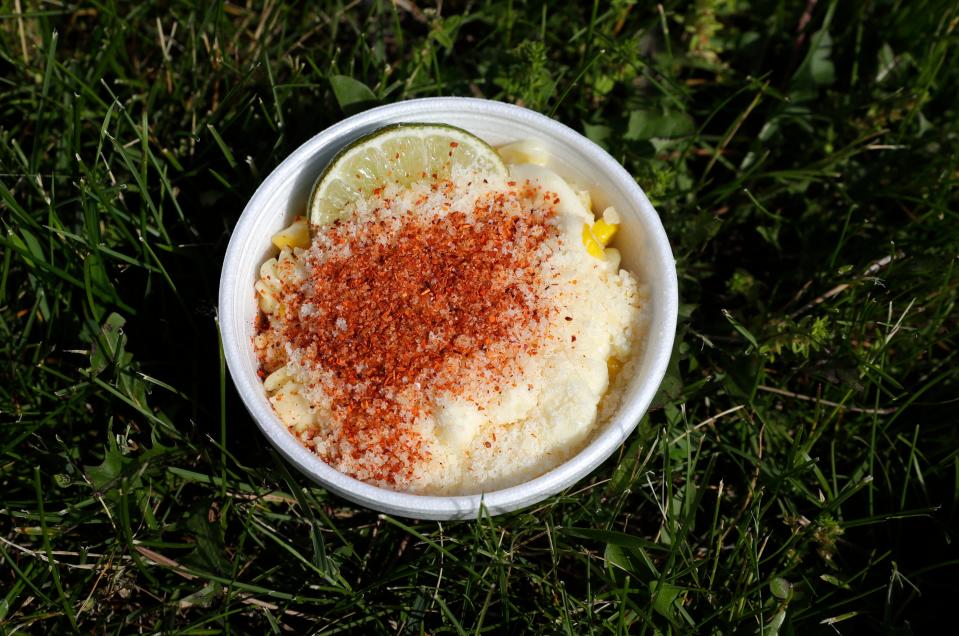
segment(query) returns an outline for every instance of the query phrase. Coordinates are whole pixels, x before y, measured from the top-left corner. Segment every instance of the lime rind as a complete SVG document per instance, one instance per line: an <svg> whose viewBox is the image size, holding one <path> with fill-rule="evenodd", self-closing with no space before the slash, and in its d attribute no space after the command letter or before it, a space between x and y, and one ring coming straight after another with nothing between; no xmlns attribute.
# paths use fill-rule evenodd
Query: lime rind
<svg viewBox="0 0 959 636"><path fill-rule="evenodd" d="M445 124L423 123L402 123L386 126L356 140L345 147L336 155L314 183L308 205L310 224L315 227L324 227L343 217L351 203L371 195L375 189L390 183L407 186L425 179L447 179L452 177L456 166L467 168L471 173L498 178L505 178L509 171L499 154L486 142L465 130Z"/></svg>

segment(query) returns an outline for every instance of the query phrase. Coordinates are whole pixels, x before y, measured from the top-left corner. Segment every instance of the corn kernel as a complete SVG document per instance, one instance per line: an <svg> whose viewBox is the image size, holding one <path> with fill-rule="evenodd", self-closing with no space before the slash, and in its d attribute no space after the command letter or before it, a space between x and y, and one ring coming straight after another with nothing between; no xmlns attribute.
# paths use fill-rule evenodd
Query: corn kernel
<svg viewBox="0 0 959 636"><path fill-rule="evenodd" d="M260 267L259 271L261 279L266 279L275 278L275 267L277 263L277 259L272 258L265 261Z"/></svg>
<svg viewBox="0 0 959 636"><path fill-rule="evenodd" d="M621 222L621 218L618 212L614 207L610 206L605 209L601 215L603 220L607 223L613 225L619 225Z"/></svg>
<svg viewBox="0 0 959 636"><path fill-rule="evenodd" d="M618 225L608 223L603 219L600 220L596 221L592 227L592 233L596 240L604 246L608 245L617 231L618 229Z"/></svg>
<svg viewBox="0 0 959 636"><path fill-rule="evenodd" d="M259 306L262 311L267 314L271 314L275 312L279 306L270 288L262 280L256 282L254 286L255 290L259 293Z"/></svg>
<svg viewBox="0 0 959 636"><path fill-rule="evenodd" d="M298 433L309 428L313 421L313 411L306 399L302 396L296 383L289 382L284 385L269 399L281 421L287 424Z"/></svg>
<svg viewBox="0 0 959 636"><path fill-rule="evenodd" d="M260 284L263 288L263 293L269 292L276 295L281 289L279 279L277 275L276 268L277 260L271 258L262 264L260 268L260 281L256 284Z"/></svg>
<svg viewBox="0 0 959 636"><path fill-rule="evenodd" d="M504 145L496 150L505 162L515 164L533 164L543 166L547 164L549 157L549 153L540 145L536 141L524 140Z"/></svg>
<svg viewBox="0 0 959 636"><path fill-rule="evenodd" d="M603 247L594 236L588 224L584 224L582 232L582 241L590 255L599 260L605 260L605 255Z"/></svg>
<svg viewBox="0 0 959 636"><path fill-rule="evenodd" d="M282 366L274 371L266 377L263 384L266 391L273 392L277 390L285 384L290 381L291 378L289 370L287 366Z"/></svg>
<svg viewBox="0 0 959 636"><path fill-rule="evenodd" d="M290 226L273 235L272 240L273 244L279 249L290 248L306 248L310 245L309 227L306 219L298 218Z"/></svg>

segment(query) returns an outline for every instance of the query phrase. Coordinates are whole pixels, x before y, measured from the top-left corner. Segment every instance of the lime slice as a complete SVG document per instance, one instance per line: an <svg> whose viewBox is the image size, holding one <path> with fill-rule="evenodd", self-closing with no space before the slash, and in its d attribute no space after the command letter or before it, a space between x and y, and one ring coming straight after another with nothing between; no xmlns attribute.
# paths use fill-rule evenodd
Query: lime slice
<svg viewBox="0 0 959 636"><path fill-rule="evenodd" d="M442 124L418 123L404 123L387 126L357 140L338 153L316 181L309 200L308 213L311 225L320 227L328 225L343 217L346 208L350 203L371 196L375 189L391 183L407 186L422 180L445 180L462 171L495 178L507 178L508 169L496 151L484 141L462 129Z"/></svg>

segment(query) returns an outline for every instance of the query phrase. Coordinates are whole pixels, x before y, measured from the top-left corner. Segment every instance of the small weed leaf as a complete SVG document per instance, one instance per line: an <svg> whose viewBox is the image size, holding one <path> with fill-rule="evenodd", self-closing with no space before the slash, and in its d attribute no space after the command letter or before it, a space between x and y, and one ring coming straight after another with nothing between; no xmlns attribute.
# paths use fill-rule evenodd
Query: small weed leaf
<svg viewBox="0 0 959 636"><path fill-rule="evenodd" d="M646 140L654 138L668 138L685 136L694 131L694 124L690 116L684 113L669 111L659 112L647 110L634 110L630 114L624 138L631 141L640 140Z"/></svg>
<svg viewBox="0 0 959 636"><path fill-rule="evenodd" d="M604 557L607 567L614 567L628 574L636 576L640 581L648 581L660 576L643 548L628 548L610 542L605 548Z"/></svg>
<svg viewBox="0 0 959 636"><path fill-rule="evenodd" d="M368 106L377 101L377 97L369 87L360 81L351 77L343 75L332 75L329 81L337 101L342 109L346 112L354 112Z"/></svg>
<svg viewBox="0 0 959 636"><path fill-rule="evenodd" d="M127 339L122 329L126 322L125 318L116 313L111 313L103 323L96 338L91 343L90 363L92 375L98 375L111 365L114 365L123 360L124 349Z"/></svg>
<svg viewBox="0 0 959 636"><path fill-rule="evenodd" d="M819 578L824 581L842 589L847 590L851 590L853 589L849 584L842 581L834 575L830 574L822 574Z"/></svg>
<svg viewBox="0 0 959 636"><path fill-rule="evenodd" d="M639 437L631 443L628 449L623 454L623 458L616 467L610 480L608 491L614 494L620 494L632 486L640 467L639 455L649 441L642 432L648 429L648 417L644 417L637 428L641 432Z"/></svg>
<svg viewBox="0 0 959 636"><path fill-rule="evenodd" d="M810 37L807 55L794 74L790 87L790 97L794 102L816 99L820 87L831 85L835 79L835 66L832 60L832 49L833 41L828 29L837 3L832 2L825 17L821 28Z"/></svg>
<svg viewBox="0 0 959 636"><path fill-rule="evenodd" d="M596 124L584 123L583 126L585 134L591 141L604 148L608 149L607 141L610 137L612 133L612 129L608 126L600 124Z"/></svg>
<svg viewBox="0 0 959 636"><path fill-rule="evenodd" d="M786 611L782 609L776 613L768 624L763 628L762 633L763 636L778 636L786 618Z"/></svg>
<svg viewBox="0 0 959 636"><path fill-rule="evenodd" d="M132 461L123 455L117 444L115 436L110 435L104 451L104 458L102 463L98 465L85 467L84 471L94 490L109 497L116 494L115 489L125 467Z"/></svg>
<svg viewBox="0 0 959 636"><path fill-rule="evenodd" d="M723 309L722 314L738 333L744 337L750 345L750 347L747 351L747 353L761 349L756 338L749 330L733 317L729 310Z"/></svg>
<svg viewBox="0 0 959 636"><path fill-rule="evenodd" d="M463 26L476 19L477 16L451 15L447 17L436 17L432 22L429 38L442 46L446 52L450 52L453 48L458 37L459 32Z"/></svg>
<svg viewBox="0 0 959 636"><path fill-rule="evenodd" d="M202 500L197 503L187 520L184 528L192 534L196 547L184 561L190 562L204 570L215 572L221 575L227 575L230 570L230 564L225 552L223 529L217 520L211 520L210 516L211 502Z"/></svg>
<svg viewBox="0 0 959 636"><path fill-rule="evenodd" d="M84 259L83 267L84 271L84 281L87 295L88 305L95 319L100 320L103 310L95 298L98 292L101 298L114 298L116 293L108 275L102 259L98 254L91 252Z"/></svg>
<svg viewBox="0 0 959 636"><path fill-rule="evenodd" d="M792 595L793 586L785 579L781 577L774 577L771 581L769 586L771 594L778 599L785 600L789 599Z"/></svg>
<svg viewBox="0 0 959 636"><path fill-rule="evenodd" d="M787 319L777 322L773 327L773 331L766 339L759 349L760 353L770 360L775 360L787 351L804 360L808 360L812 354L824 349L826 345L833 337L828 316L805 316L797 321Z"/></svg>
<svg viewBox="0 0 959 636"><path fill-rule="evenodd" d="M796 74L797 86L801 89L811 85L820 86L829 86L835 81L835 67L832 61L832 39L828 31L824 30L814 35L812 41L816 46L811 49L808 59Z"/></svg>
<svg viewBox="0 0 959 636"><path fill-rule="evenodd" d="M209 608L222 596L223 586L215 583L210 583L202 587L197 591L182 598L177 602L179 608L184 609L194 607Z"/></svg>
<svg viewBox="0 0 959 636"><path fill-rule="evenodd" d="M33 259L38 263L46 263L42 247L34 234L30 231L24 228L21 232L23 239L22 245L24 245Z"/></svg>
<svg viewBox="0 0 959 636"><path fill-rule="evenodd" d="M648 584L651 598L651 603L653 610L668 620L672 625L677 626L680 624L680 608L682 604L682 600L681 596L685 592L685 588L665 583L652 582Z"/></svg>

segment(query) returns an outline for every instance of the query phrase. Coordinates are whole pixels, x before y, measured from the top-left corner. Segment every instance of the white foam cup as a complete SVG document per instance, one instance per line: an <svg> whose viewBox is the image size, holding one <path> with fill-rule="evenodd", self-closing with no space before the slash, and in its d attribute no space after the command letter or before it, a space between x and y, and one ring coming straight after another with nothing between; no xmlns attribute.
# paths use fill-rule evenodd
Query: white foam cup
<svg viewBox="0 0 959 636"><path fill-rule="evenodd" d="M584 478L615 451L633 431L651 403L665 373L673 345L678 309L677 279L672 252L658 214L632 176L602 148L570 128L546 116L518 106L482 99L446 97L410 100L380 107L349 117L314 136L287 157L259 186L238 220L227 249L220 278L219 319L226 362L241 399L266 438L290 462L318 484L355 503L389 514L422 519L476 519L482 504L490 515L513 511L541 501ZM397 492L367 484L339 472L301 445L275 414L257 372L258 364L252 342L258 307L253 287L261 264L273 254L271 236L290 223L295 214L304 214L312 183L339 149L349 142L384 125L401 122L443 123L466 129L494 146L525 139L535 139L549 152L549 167L579 188L589 190L596 210L614 206L622 218L615 245L622 254L622 266L633 272L648 291L648 327L633 376L626 381L619 406L579 453L546 474L509 488L469 496L428 496Z"/></svg>

